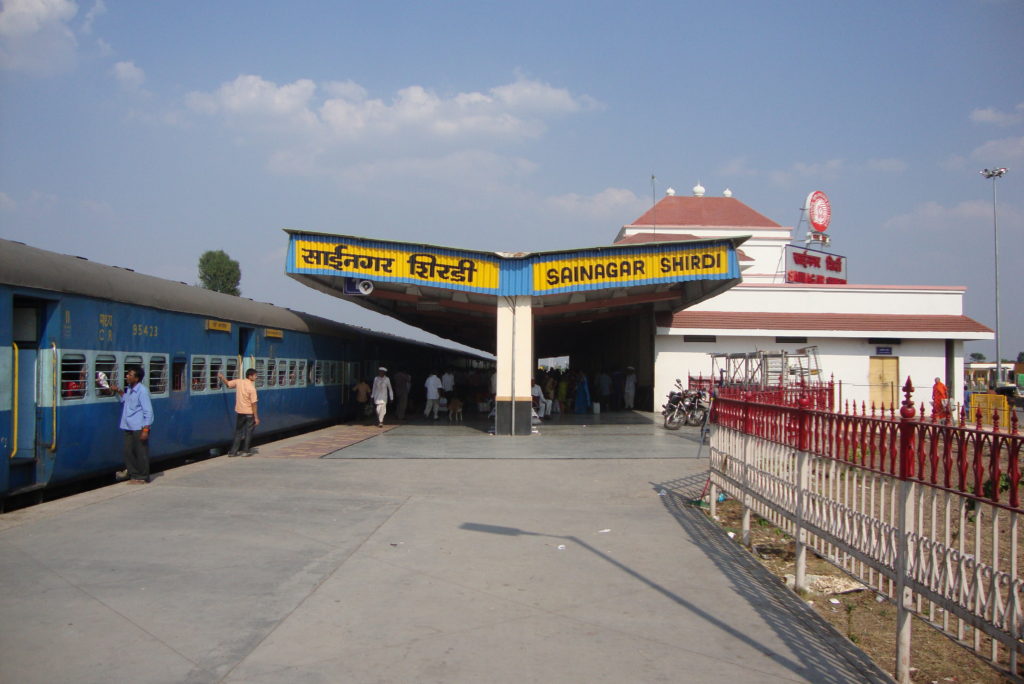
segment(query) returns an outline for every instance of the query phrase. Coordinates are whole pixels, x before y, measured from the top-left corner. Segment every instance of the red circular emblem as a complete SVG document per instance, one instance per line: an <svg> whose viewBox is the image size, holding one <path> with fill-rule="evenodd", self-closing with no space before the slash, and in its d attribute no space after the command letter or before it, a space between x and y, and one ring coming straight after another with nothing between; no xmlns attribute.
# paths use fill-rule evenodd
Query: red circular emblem
<svg viewBox="0 0 1024 684"><path fill-rule="evenodd" d="M808 195L806 205L808 220L813 229L819 232L825 232L829 226L831 215L831 208L830 203L825 193L818 191L814 191Z"/></svg>

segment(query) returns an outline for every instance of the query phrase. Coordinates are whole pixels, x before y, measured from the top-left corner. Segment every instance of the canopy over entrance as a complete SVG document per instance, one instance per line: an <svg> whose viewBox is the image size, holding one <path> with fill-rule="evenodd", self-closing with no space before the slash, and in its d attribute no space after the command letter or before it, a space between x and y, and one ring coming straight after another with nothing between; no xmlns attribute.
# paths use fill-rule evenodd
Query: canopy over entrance
<svg viewBox="0 0 1024 684"><path fill-rule="evenodd" d="M594 247L585 249L527 253L484 252L346 236L287 230L290 237L286 274L311 287L459 343L492 353L497 350L496 323L498 305L503 298L530 296L535 329L535 355L541 357L565 353L565 341L581 323L630 316L642 310L675 312L726 290L740 281L735 249L745 238L681 241Z"/></svg>
<svg viewBox="0 0 1024 684"><path fill-rule="evenodd" d="M531 380L537 358L570 354L575 362L604 363L608 347L629 347L641 354L651 355L655 313L675 312L724 291L741 281L736 248L746 237L618 245L534 253L497 253L288 230L290 238L286 269L288 275L309 286L443 337L497 355L496 434L530 434Z"/></svg>

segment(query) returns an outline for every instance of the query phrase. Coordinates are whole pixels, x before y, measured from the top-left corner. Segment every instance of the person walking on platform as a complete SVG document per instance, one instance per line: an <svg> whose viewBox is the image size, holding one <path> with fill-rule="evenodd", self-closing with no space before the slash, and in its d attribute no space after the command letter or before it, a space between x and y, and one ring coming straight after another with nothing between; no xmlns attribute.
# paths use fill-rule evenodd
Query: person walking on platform
<svg viewBox="0 0 1024 684"><path fill-rule="evenodd" d="M626 373L624 381L623 394L624 407L628 410L634 409L634 403L637 384L637 375L633 366L626 366Z"/></svg>
<svg viewBox="0 0 1024 684"><path fill-rule="evenodd" d="M128 386L124 389L111 384L110 389L118 394L122 405L122 413L119 426L123 434L125 470L118 473L119 478L129 478L130 484L144 484L149 482L150 468L148 450L149 436L154 414L148 389L141 382L144 377L144 370L139 366L128 366L125 378Z"/></svg>
<svg viewBox="0 0 1024 684"><path fill-rule="evenodd" d="M426 390L426 406L424 412L424 417L428 417L432 410L434 420L438 420L439 402L442 383L436 372L432 372L425 382L424 386Z"/></svg>
<svg viewBox="0 0 1024 684"><path fill-rule="evenodd" d="M378 368L378 376L374 378L371 396L375 406L377 418L378 427L382 428L384 424L384 420L387 410L387 402L394 400L394 394L390 378L386 375L387 369L383 366Z"/></svg>
<svg viewBox="0 0 1024 684"><path fill-rule="evenodd" d="M408 406L408 399L411 388L411 375L403 369L397 372L395 378L394 387L397 398L397 408L396 413L398 420L404 420Z"/></svg>
<svg viewBox="0 0 1024 684"><path fill-rule="evenodd" d="M255 383L257 372L253 367L246 371L244 378L229 380L222 374L218 372L218 379L228 387L236 390L236 400L235 405L236 421L234 438L232 446L228 454L231 457L238 456L240 446L245 446L240 455L250 456L256 452L250 448L252 434L259 421L257 404L258 398Z"/></svg>

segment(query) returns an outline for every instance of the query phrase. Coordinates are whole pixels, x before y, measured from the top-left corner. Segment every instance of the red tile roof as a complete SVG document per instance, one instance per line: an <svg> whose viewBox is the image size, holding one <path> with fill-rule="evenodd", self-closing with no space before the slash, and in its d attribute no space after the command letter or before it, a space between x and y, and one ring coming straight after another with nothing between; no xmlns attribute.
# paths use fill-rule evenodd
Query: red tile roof
<svg viewBox="0 0 1024 684"><path fill-rule="evenodd" d="M781 228L780 224L771 220L734 198L718 197L699 197L665 196L653 207L630 225L703 226Z"/></svg>
<svg viewBox="0 0 1024 684"><path fill-rule="evenodd" d="M875 331L961 332L993 332L990 328L964 315L913 315L877 314L798 313L732 312L690 311L685 310L672 314L658 314L657 325L664 327L696 329L790 330Z"/></svg>
<svg viewBox="0 0 1024 684"><path fill-rule="evenodd" d="M644 232L646 233L638 233L624 237L614 242L617 245L628 244L649 243L665 241L696 240L708 239L710 238L702 238L689 234ZM754 259L745 254L741 249L736 249L739 262L752 262Z"/></svg>

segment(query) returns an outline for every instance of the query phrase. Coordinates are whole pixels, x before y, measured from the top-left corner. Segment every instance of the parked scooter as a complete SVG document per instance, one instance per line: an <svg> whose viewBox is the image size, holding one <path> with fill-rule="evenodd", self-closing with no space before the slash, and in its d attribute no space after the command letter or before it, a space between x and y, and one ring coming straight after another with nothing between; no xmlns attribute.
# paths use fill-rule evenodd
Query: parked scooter
<svg viewBox="0 0 1024 684"><path fill-rule="evenodd" d="M696 426L704 424L708 410L708 396L704 390L692 390L683 388L680 379L675 380L675 389L669 392L667 403L663 405L664 427L669 430L677 430L684 424Z"/></svg>

